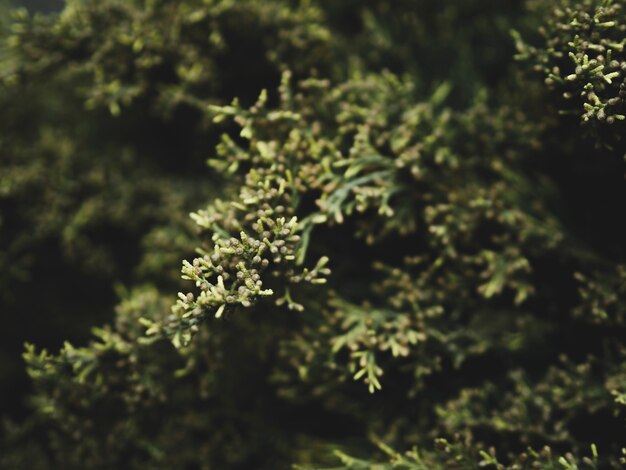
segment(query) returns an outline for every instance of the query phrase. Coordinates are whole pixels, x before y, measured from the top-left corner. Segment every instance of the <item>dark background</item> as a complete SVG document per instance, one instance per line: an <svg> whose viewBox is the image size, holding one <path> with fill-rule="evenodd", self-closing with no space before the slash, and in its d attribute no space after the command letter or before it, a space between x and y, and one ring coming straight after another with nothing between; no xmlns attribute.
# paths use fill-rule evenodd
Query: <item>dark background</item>
<svg viewBox="0 0 626 470"><path fill-rule="evenodd" d="M10 5L18 7L23 6L32 11L51 12L60 10L63 6L64 2L63 0L10 0Z"/></svg>

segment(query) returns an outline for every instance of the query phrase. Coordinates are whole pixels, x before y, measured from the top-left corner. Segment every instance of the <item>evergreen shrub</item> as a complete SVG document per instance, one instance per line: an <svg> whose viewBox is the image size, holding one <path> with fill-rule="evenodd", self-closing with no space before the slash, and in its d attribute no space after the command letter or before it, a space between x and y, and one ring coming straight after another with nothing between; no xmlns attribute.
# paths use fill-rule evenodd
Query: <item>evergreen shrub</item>
<svg viewBox="0 0 626 470"><path fill-rule="evenodd" d="M625 5L617 0L494 2L483 0L416 1L236 0L68 0L61 13L41 15L19 10L2 26L4 39L0 62L0 301L4 363L12 364L0 379L29 391L20 413L6 411L0 442L1 469L282 469L617 469L626 462L624 412L626 401L626 252L623 117L626 30ZM19 341L31 385L16 372Z"/></svg>

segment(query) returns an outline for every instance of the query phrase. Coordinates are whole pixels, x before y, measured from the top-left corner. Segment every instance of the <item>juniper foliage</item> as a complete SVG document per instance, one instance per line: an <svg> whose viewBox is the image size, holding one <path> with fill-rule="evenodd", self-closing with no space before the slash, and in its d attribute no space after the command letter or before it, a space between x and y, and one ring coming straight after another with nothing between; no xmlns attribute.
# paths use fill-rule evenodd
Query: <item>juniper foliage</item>
<svg viewBox="0 0 626 470"><path fill-rule="evenodd" d="M623 122L626 118L624 114L624 99L626 95L626 62L624 55L626 24L626 14L622 2L586 0L582 2L561 1L547 13L548 19L540 31L542 38L541 44L537 47L529 46L517 35L518 58L531 61L535 69L544 74L547 87L561 95L563 100L562 111L579 117L584 127L602 144L614 145L621 140Z"/></svg>
<svg viewBox="0 0 626 470"><path fill-rule="evenodd" d="M613 1L498 3L477 0L374 2L184 0L180 2L69 1L59 16L15 15L2 57L2 159L0 222L12 230L2 232L1 285L12 318L29 305L22 292L34 293L43 255L50 246L60 254L48 262L111 283L121 275L128 287L118 287L119 302L108 322L92 317L92 336L54 346L28 343L24 356L33 387L28 418L6 422L0 445L0 466L10 468L286 468L525 469L615 469L624 463L625 352L626 238L616 222L626 198L622 175L613 175L620 150L623 4ZM581 136L559 109L573 110L592 132ZM109 242L116 229L135 244L127 251ZM583 162L596 172L582 189L571 185L584 177ZM586 220L612 230L607 236L581 228ZM181 280L172 275L173 259L182 260ZM596 192L571 210L582 192ZM552 101L553 88L566 97ZM209 155L207 173L198 170ZM95 309L91 298L82 307Z"/></svg>

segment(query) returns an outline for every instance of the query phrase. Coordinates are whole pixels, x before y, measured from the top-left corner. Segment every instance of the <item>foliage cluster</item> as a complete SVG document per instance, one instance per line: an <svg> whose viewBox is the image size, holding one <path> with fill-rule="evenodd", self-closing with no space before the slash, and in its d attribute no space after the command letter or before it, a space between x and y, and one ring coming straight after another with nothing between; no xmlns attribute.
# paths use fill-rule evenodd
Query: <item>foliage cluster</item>
<svg viewBox="0 0 626 470"><path fill-rule="evenodd" d="M620 140L623 132L624 110L624 101L626 97L626 12L622 3L590 0L580 2L562 1L547 14L548 19L540 31L544 41L538 48L528 45L517 35L518 57L531 62L536 70L545 74L545 85L562 95L564 113L570 113L580 118L582 124L593 133L600 144L613 145Z"/></svg>
<svg viewBox="0 0 626 470"><path fill-rule="evenodd" d="M619 1L490 2L485 0L413 1L182 0L72 1L58 15L15 13L2 50L0 110L0 307L7 325L27 325L20 315L54 316L58 324L46 341L27 332L12 336L29 341L24 357L33 386L28 416L6 421L0 443L0 468L248 468L437 469L618 469L624 459L626 234L619 224L626 199L622 154L624 7ZM110 293L117 280L119 303L113 310ZM579 118L591 132L578 133ZM182 280L174 271L182 259Z"/></svg>

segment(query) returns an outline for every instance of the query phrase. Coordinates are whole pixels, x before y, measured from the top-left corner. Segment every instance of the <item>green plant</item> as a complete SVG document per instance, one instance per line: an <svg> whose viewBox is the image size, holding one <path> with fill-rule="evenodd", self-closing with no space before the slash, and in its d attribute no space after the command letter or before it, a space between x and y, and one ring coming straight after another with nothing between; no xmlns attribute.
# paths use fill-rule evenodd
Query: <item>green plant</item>
<svg viewBox="0 0 626 470"><path fill-rule="evenodd" d="M571 211L586 152L617 153L617 137L595 151L557 113L540 80L532 81L527 62L513 62L512 42L499 44L503 29L541 22L537 9L475 2L351 2L186 0L179 2L71 2L59 17L16 18L5 64L5 83L32 99L4 114L11 157L1 178L8 210L22 221L7 247L27 246L26 254L48 237L59 238L67 259L99 272L114 258L87 229L100 221L134 233L142 254L129 262L129 288L117 287L120 302L108 324L95 327L90 341L67 342L57 351L29 343L24 356L33 385L28 419L6 423L0 465L9 468L243 468L448 469L618 469L624 448L624 238L617 233L590 236L579 221L591 220L608 228L618 211L597 209L596 205L625 202L623 180L588 178L587 191L610 187L615 201L599 193ZM542 31L550 44L534 48L515 38L523 58L555 75L551 61L565 57L564 50L584 44L562 37L588 31L569 18L591 21L614 42L621 41L619 3L583 2L578 6L559 0L547 6L560 8ZM32 135L16 130L39 107L67 120ZM156 129L170 135L185 132L172 146L191 155L184 165L154 143ZM43 106L41 80L53 76L54 96L70 96L75 108ZM589 78L597 96L620 93L602 69ZM473 66L463 60L477 53L469 45L493 40L494 53ZM496 28L477 22L457 30L462 11L500 20ZM589 118L597 137L621 124L599 120L598 112ZM48 158L60 174L58 188L46 181ZM549 86L586 87L581 81L550 78ZM215 145L205 175L196 175L210 145ZM461 70L434 86L450 61ZM169 263L182 258L182 281L174 279ZM604 177L612 164L595 158L592 168ZM41 224L30 213L61 207ZM119 124L131 126L138 139L116 134ZM82 126L73 125L80 105L89 108ZM421 41L431 24L441 25L430 41ZM432 69L418 59L442 55ZM14 278L29 270L26 256L22 271L4 271ZM193 228L182 221L191 203ZM459 46L459 63L445 54ZM114 139L105 147L100 130ZM76 184L72 174L89 175Z"/></svg>

